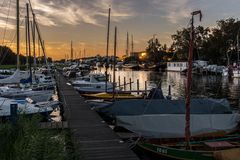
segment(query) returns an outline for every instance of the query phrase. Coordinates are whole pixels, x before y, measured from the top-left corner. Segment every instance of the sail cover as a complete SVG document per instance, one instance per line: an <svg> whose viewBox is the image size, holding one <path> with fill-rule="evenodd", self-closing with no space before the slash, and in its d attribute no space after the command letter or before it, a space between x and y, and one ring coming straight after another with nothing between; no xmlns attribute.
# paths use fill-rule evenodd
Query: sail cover
<svg viewBox="0 0 240 160"><path fill-rule="evenodd" d="M2 79L0 79L0 84L8 84L19 83L21 79L23 79L29 77L29 76L28 72L21 72L18 68L14 73L14 74L6 78Z"/></svg>

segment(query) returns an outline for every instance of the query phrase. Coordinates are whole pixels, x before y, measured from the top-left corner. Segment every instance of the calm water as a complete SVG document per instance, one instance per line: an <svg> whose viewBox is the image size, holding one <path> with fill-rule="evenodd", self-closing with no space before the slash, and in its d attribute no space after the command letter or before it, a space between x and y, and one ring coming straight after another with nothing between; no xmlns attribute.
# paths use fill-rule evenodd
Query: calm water
<svg viewBox="0 0 240 160"><path fill-rule="evenodd" d="M122 71L116 71L116 81L118 84L118 78L120 75L120 81L122 85L124 81L124 77L126 77L126 82L129 82L130 77L134 82L132 85L132 89L135 90L137 89L137 79L139 79L140 86L140 90L145 90L145 81L147 81L147 88L150 89L157 86L160 82L161 84L164 95L168 95L168 86L171 85L172 98L175 99L184 98L185 96L186 79L187 77L183 75L178 72L164 72L164 73L149 71L132 71L128 70L126 71L120 70ZM239 108L240 88L240 78L236 78L230 79L226 77L216 76L212 75L206 76L193 75L192 86L192 97L203 97L220 98L224 98L228 99L230 103L233 108ZM129 90L129 84L126 89ZM112 72L110 70L110 75Z"/></svg>

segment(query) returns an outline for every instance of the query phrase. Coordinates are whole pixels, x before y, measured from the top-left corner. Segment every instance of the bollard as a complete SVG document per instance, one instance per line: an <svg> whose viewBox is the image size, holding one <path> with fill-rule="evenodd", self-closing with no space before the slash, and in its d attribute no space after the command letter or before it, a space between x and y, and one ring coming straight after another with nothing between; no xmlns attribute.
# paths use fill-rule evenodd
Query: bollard
<svg viewBox="0 0 240 160"><path fill-rule="evenodd" d="M11 116L10 114L10 119L12 123L12 124L16 124L17 116L17 111L18 105L16 104L10 104L10 112Z"/></svg>
<svg viewBox="0 0 240 160"><path fill-rule="evenodd" d="M171 85L169 85L168 92L168 96L166 98L170 100L172 99L171 92Z"/></svg>
<svg viewBox="0 0 240 160"><path fill-rule="evenodd" d="M137 79L137 93L139 96L139 79Z"/></svg>

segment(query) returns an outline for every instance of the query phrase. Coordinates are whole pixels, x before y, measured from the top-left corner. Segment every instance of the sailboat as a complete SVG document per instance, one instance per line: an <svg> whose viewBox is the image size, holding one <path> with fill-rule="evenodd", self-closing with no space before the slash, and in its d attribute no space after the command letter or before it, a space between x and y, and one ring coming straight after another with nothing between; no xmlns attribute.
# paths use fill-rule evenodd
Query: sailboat
<svg viewBox="0 0 240 160"><path fill-rule="evenodd" d="M105 88L107 85L107 89L105 89L105 92L98 93L94 94L82 94L82 96L86 98L97 99L103 99L107 100L116 99L136 99L143 98L143 96L137 96L130 94L132 93L127 92L125 93L119 90L116 90L115 73L116 63L116 59L117 37L117 29L115 26L114 48L114 54L113 71L113 83L110 83L111 85L109 89L109 82L105 82ZM109 11L109 15L110 17L110 13ZM107 80L106 78L105 80Z"/></svg>
<svg viewBox="0 0 240 160"><path fill-rule="evenodd" d="M44 105L40 104L33 104L26 102L28 101L22 100L16 100L5 98L0 97L0 117L7 117L11 116L10 105L13 104L17 104L17 112L18 114L31 115L36 114L40 114L44 116L48 116L53 111L53 107L59 104L55 103L57 102L51 103L45 103Z"/></svg>
<svg viewBox="0 0 240 160"><path fill-rule="evenodd" d="M200 21L201 19L201 11L195 11L191 13L192 17L191 22L191 38L189 50L188 71L188 78L186 100L182 102L184 104L179 104L179 101L169 101L163 100L162 106L152 105L145 108L143 113L151 113L149 114L143 114L139 113L134 115L128 114L117 116L117 124L120 124L130 130L135 132L144 137L142 140L138 141L137 145L147 151L157 154L157 155L175 159L202 160L227 159L239 159L240 155L240 134L233 132L238 130L240 117L238 113L234 113L227 104L219 102L218 106L215 100L210 104L209 98L205 104L201 98L198 105L197 105L194 99L190 100L192 68L192 58L194 34L193 20L194 16L200 14ZM161 110L158 108L162 108L161 115L154 112ZM151 101L144 106L146 106L155 103ZM138 104L130 104L132 106Z"/></svg>
<svg viewBox="0 0 240 160"><path fill-rule="evenodd" d="M19 31L20 27L19 20L20 19L19 14L19 0L15 1L17 2L16 9L17 13L16 14L16 25L17 35L16 33L17 39L17 69L14 73L14 74L9 77L2 79L0 79L0 84L2 85L4 84L8 84L19 83L21 79L25 79L25 78L29 77L29 73L24 71L20 71L20 64L19 60L20 48L20 29Z"/></svg>

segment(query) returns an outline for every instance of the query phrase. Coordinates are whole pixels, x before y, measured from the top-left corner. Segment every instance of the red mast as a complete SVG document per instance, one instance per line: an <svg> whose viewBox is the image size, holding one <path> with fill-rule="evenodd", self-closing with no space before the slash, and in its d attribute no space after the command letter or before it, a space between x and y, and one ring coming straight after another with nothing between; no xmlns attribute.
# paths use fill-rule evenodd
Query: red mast
<svg viewBox="0 0 240 160"><path fill-rule="evenodd" d="M200 20L201 22L202 14L200 10L199 11L195 11L190 14L192 15L191 22L191 30L189 46L188 64L187 79L186 97L186 108L185 119L186 123L185 128L185 133L186 145L186 149L190 149L190 139L191 135L190 128L190 103L191 91L192 73L192 64L193 54L194 36L194 15L200 14Z"/></svg>

